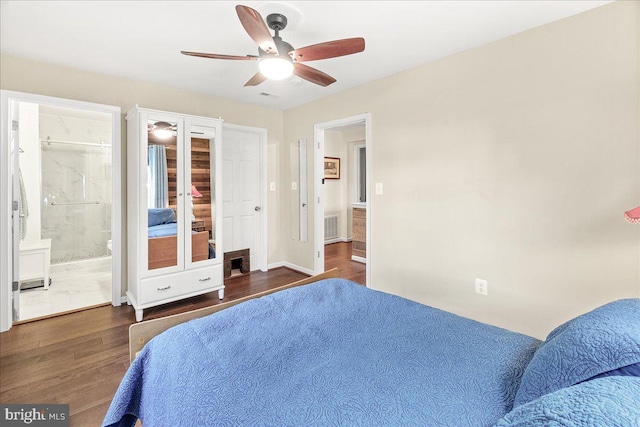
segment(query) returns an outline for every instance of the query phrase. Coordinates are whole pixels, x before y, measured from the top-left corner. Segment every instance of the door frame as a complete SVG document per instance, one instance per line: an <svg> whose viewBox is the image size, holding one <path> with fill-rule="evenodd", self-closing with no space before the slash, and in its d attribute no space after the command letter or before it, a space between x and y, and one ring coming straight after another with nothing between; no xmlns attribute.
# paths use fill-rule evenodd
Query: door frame
<svg viewBox="0 0 640 427"><path fill-rule="evenodd" d="M0 111L2 111L0 122L0 241L2 252L9 255L0 257L0 333L9 330L12 326L12 297L11 293L13 272L12 233L11 160L11 128L10 124L11 114L10 105L14 102L24 102L93 111L111 114L112 118L112 189L112 218L111 222L112 238L112 305L117 306L121 305L122 299L121 271L122 241L121 236L122 232L121 223L122 217L121 192L121 111L120 107L62 98L5 90L0 90Z"/></svg>
<svg viewBox="0 0 640 427"><path fill-rule="evenodd" d="M265 273L268 269L267 256L268 251L267 232L267 219L268 215L267 198L267 129L263 128L232 124L224 122L222 124L222 144L225 144L224 131L229 130L257 134L259 138L259 162L260 166L259 177L259 192L261 212L259 240L259 253L257 257L258 261L258 268Z"/></svg>
<svg viewBox="0 0 640 427"><path fill-rule="evenodd" d="M315 198L314 221L314 270L315 274L323 273L325 260L324 253L324 192L323 187L325 143L325 131L349 125L364 124L365 129L366 163L366 236L366 253L367 257L366 268L366 287L372 287L371 275L372 255L371 246L372 248L371 227L372 221L371 200L372 152L371 123L371 117L369 112L357 115L322 123L314 124L314 138L316 142L314 153L314 192Z"/></svg>

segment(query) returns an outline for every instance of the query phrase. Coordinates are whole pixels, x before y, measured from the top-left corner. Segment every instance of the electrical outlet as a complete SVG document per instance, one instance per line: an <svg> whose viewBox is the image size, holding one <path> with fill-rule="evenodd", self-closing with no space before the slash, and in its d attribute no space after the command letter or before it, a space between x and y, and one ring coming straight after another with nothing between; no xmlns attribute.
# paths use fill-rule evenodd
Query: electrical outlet
<svg viewBox="0 0 640 427"><path fill-rule="evenodd" d="M270 182L270 191L276 191L276 183L274 182Z"/></svg>
<svg viewBox="0 0 640 427"><path fill-rule="evenodd" d="M475 282L475 292L478 294L485 295L483 296L488 296L488 284L487 280L481 279L477 279L476 277Z"/></svg>

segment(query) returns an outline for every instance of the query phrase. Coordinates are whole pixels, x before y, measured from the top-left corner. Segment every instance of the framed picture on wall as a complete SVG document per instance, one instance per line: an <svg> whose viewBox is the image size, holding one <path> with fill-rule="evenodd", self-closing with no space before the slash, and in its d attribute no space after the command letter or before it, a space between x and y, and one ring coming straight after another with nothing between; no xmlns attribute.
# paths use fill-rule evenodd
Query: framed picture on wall
<svg viewBox="0 0 640 427"><path fill-rule="evenodd" d="M324 157L324 179L340 179L340 158L328 157Z"/></svg>

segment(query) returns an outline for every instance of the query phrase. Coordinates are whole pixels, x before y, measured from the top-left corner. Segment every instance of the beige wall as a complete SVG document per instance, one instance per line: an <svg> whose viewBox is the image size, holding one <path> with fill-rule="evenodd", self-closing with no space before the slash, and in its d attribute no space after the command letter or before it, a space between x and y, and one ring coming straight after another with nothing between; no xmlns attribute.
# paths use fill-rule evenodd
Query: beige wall
<svg viewBox="0 0 640 427"><path fill-rule="evenodd" d="M285 112L285 141L306 138L312 142L314 124L367 112L371 114L372 141L371 183L384 183L384 195L371 196L372 287L400 295L479 320L540 337L565 320L613 299L640 296L640 227L624 222L623 212L640 204L639 46L640 2L617 2L404 72ZM313 226L308 243L289 241L288 261L313 268ZM488 279L489 297L474 294L474 278Z"/></svg>
<svg viewBox="0 0 640 427"><path fill-rule="evenodd" d="M228 123L257 127L266 128L268 133L268 152L267 181L279 181L280 161L278 157L279 147L283 137L283 112L229 100L179 90L143 82L82 71L50 64L41 63L10 56L2 55L0 59L0 85L1 89L118 106L122 108L122 150L123 158L122 169L123 243L126 247L126 125L124 116L136 103L141 107L181 113L213 117L220 117ZM283 261L283 253L279 250L281 205L282 201L276 192L268 192L268 262L273 263ZM126 254L123 254L123 291L126 290Z"/></svg>

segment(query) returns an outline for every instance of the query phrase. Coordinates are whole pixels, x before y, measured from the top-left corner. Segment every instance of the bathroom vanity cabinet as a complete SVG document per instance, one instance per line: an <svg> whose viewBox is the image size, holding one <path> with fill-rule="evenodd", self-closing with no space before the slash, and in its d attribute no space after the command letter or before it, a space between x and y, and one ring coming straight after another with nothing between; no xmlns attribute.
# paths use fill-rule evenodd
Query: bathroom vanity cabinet
<svg viewBox="0 0 640 427"><path fill-rule="evenodd" d="M45 239L41 240L27 241L20 242L19 253L19 279L20 283L39 280L43 280L43 288L48 290L50 283L50 278L49 274L50 268L51 244L51 239Z"/></svg>

